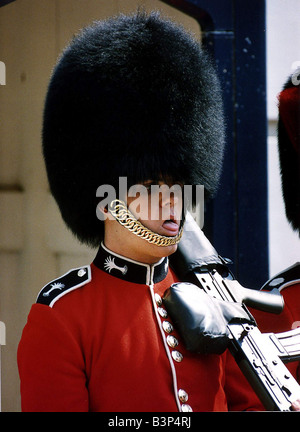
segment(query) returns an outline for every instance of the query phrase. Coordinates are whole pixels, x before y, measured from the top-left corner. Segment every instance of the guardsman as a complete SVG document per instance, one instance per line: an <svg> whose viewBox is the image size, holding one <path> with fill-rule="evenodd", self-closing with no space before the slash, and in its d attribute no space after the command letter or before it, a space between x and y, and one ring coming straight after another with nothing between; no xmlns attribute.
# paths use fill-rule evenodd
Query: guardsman
<svg viewBox="0 0 300 432"><path fill-rule="evenodd" d="M181 189L188 185L204 185L207 196L214 194L219 180L224 146L224 127L220 86L210 60L193 38L179 26L155 13L139 13L129 16L122 15L96 24L83 30L63 52L53 72L45 104L43 134L43 149L50 187L66 224L81 242L99 248L92 264L75 269L46 285L40 292L31 310L19 345L18 360L21 383L22 410L27 411L147 411L153 412L226 411L230 409L256 409L251 399L241 400L226 376L226 355L195 355L186 350L162 303L162 297L166 289L178 279L168 264L168 256L174 252L181 237L184 218L181 193L176 195L171 189L175 185ZM125 193L118 187L121 178L126 178L127 188ZM107 195L100 197L98 191L108 184ZM116 196L110 202L106 196L114 191ZM139 191L136 195L128 193L132 187ZM171 191L165 196L158 187Z"/></svg>

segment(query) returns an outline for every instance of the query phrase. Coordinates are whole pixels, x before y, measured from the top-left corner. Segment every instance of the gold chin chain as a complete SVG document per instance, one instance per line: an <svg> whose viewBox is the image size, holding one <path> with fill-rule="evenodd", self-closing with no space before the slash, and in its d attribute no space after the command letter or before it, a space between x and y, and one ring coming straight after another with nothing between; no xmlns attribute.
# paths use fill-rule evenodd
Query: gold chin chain
<svg viewBox="0 0 300 432"><path fill-rule="evenodd" d="M182 236L183 232L183 227L182 225L179 232L176 236L172 237L160 235L154 232L147 228L137 220L127 207L123 201L116 199L110 203L108 210L119 223L131 232L141 238L147 241L152 244L159 246L169 246L177 244L180 240Z"/></svg>

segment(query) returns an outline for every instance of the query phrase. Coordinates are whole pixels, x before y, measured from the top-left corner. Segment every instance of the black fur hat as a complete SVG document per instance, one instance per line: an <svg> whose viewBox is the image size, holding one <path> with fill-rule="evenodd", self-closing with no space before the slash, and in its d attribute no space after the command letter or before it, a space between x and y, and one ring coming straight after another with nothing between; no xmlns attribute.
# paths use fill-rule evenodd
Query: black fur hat
<svg viewBox="0 0 300 432"><path fill-rule="evenodd" d="M167 177L179 182L204 185L207 196L213 195L216 190L222 165L224 138L224 125L220 87L212 63L199 45L184 29L154 12L150 14L140 12L129 16L122 15L96 23L82 31L63 52L54 70L49 86L45 105L43 131L43 150L51 190L59 206L63 218L68 226L81 241L96 247L103 237L103 223L96 218L96 189L103 184L109 184L117 187L120 175L128 178L128 186L147 180Z"/></svg>
<svg viewBox="0 0 300 432"><path fill-rule="evenodd" d="M282 91L279 96L278 140L278 144L280 163L282 190L285 205L285 209L287 218L294 230L298 231L300 236L300 85L299 81L300 75L300 69L291 75L285 84Z"/></svg>

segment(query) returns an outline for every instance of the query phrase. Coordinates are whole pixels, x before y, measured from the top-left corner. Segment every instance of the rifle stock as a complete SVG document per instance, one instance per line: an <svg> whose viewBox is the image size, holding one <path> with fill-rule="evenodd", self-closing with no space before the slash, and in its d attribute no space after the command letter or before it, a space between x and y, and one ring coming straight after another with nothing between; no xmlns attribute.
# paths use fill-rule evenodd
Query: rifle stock
<svg viewBox="0 0 300 432"><path fill-rule="evenodd" d="M228 323L228 346L238 365L267 410L276 411L289 411L293 402L300 398L300 386L285 366L282 360L286 361L300 359L299 331L293 332L287 332L289 341L297 338L296 347L289 357L288 347L284 345L285 334L276 335L272 334L261 334L255 322L247 323L233 322ZM262 310L267 312L280 313L284 305L282 297L276 289L272 293L252 290L242 287L227 268L228 260L220 257L191 216L187 214L184 234L176 252L170 259L170 263L182 281L195 284L211 297L222 301L242 304L247 313L252 317L246 306ZM185 298L185 308L189 301ZM177 320L182 318L176 316Z"/></svg>

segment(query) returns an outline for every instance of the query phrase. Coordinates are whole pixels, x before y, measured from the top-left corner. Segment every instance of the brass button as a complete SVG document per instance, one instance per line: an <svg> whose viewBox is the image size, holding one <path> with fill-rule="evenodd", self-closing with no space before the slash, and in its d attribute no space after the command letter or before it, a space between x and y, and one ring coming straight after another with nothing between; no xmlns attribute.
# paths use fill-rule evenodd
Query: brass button
<svg viewBox="0 0 300 432"><path fill-rule="evenodd" d="M158 312L162 318L166 318L168 315L166 310L160 307L158 307Z"/></svg>
<svg viewBox="0 0 300 432"><path fill-rule="evenodd" d="M180 401L184 403L188 401L188 395L186 391L182 389L179 389L178 394Z"/></svg>
<svg viewBox="0 0 300 432"><path fill-rule="evenodd" d="M83 277L86 273L86 270L82 268L83 269L80 269L77 273L77 274L79 277Z"/></svg>
<svg viewBox="0 0 300 432"><path fill-rule="evenodd" d="M160 295L156 293L154 295L156 304L158 305L156 306L161 306L162 304L162 300Z"/></svg>
<svg viewBox="0 0 300 432"><path fill-rule="evenodd" d="M173 331L173 327L171 323L167 321L163 321L162 325L165 332L167 333L171 333Z"/></svg>
<svg viewBox="0 0 300 432"><path fill-rule="evenodd" d="M171 335L168 335L167 338L167 343L170 347L174 348L178 345L178 341L177 338Z"/></svg>
<svg viewBox="0 0 300 432"><path fill-rule="evenodd" d="M173 351L172 352L172 357L175 361L179 363L183 360L183 356L179 351L175 350Z"/></svg>
<svg viewBox="0 0 300 432"><path fill-rule="evenodd" d="M182 404L181 409L182 412L193 412L193 411L190 405L186 404Z"/></svg>

